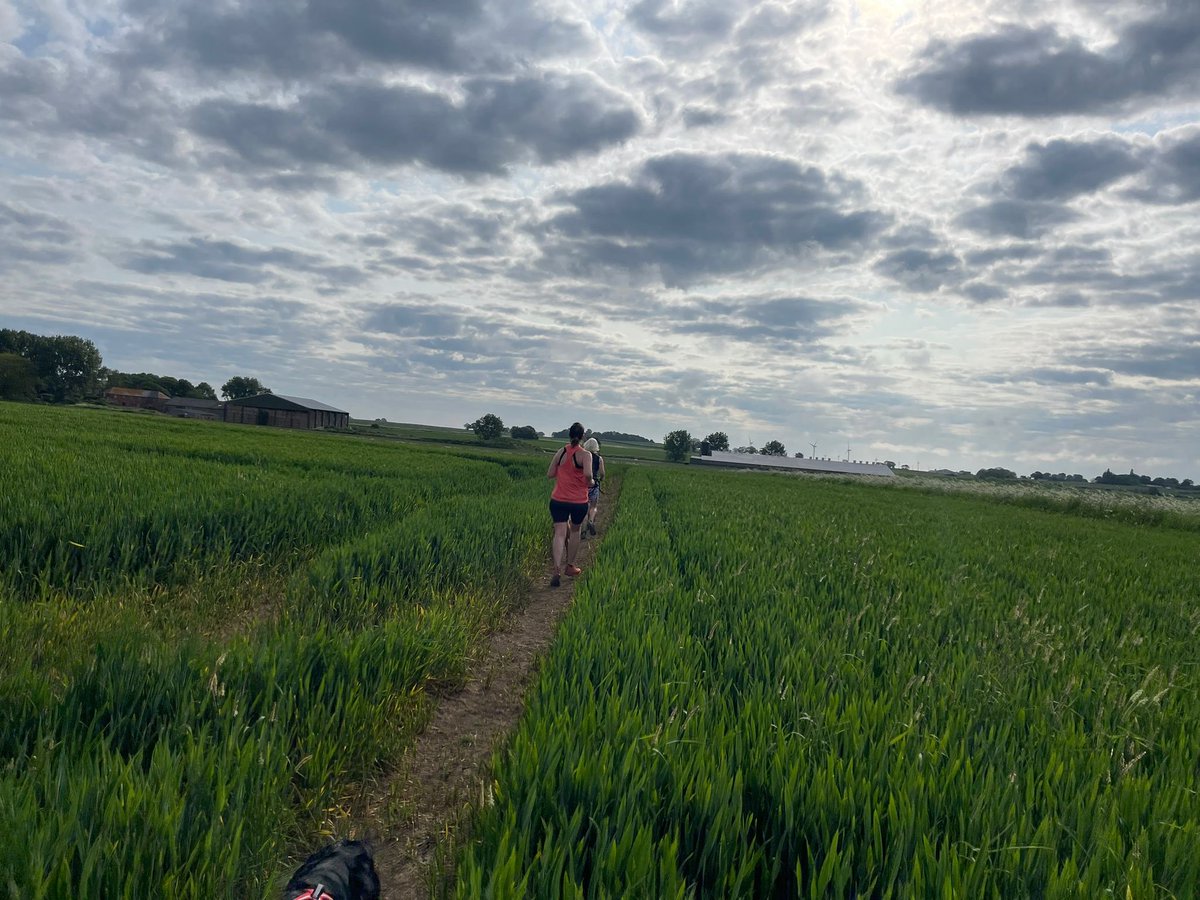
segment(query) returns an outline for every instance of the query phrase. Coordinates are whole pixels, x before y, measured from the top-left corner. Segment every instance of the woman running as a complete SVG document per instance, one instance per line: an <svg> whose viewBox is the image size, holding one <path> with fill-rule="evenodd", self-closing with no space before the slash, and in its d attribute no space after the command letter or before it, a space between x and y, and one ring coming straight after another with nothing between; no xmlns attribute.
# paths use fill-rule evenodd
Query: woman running
<svg viewBox="0 0 1200 900"><path fill-rule="evenodd" d="M592 436L582 445L592 456L592 476L593 482L588 494L588 501L589 505L586 525L583 529L582 538L586 539L588 534L596 536L595 519L597 514L600 491L600 482L605 478L606 474L604 459L599 453L599 442Z"/></svg>
<svg viewBox="0 0 1200 900"><path fill-rule="evenodd" d="M584 427L577 422L571 425L569 431L570 443L556 452L547 470L547 477L555 481L549 505L554 528L552 543L552 556L554 571L550 584L553 588L560 585L560 574L564 572L570 577L577 577L582 570L574 564L579 545L579 530L588 512L588 491L593 482L591 453L579 446L584 434ZM565 571L562 566L564 553L567 557ZM568 540L568 529L572 534L573 540Z"/></svg>

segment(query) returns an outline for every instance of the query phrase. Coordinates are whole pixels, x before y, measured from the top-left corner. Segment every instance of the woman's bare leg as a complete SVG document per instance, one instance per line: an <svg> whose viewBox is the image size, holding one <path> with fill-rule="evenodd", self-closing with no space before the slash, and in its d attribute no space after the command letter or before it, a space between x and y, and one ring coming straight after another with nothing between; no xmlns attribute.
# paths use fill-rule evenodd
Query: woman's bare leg
<svg viewBox="0 0 1200 900"><path fill-rule="evenodd" d="M561 574L564 551L567 540L568 523L564 522L560 523L555 522L554 525L554 533L552 543L552 557L554 568L554 574Z"/></svg>
<svg viewBox="0 0 1200 900"><path fill-rule="evenodd" d="M567 545L567 563L574 566L577 553L581 543L580 534L581 524L570 523L571 537Z"/></svg>

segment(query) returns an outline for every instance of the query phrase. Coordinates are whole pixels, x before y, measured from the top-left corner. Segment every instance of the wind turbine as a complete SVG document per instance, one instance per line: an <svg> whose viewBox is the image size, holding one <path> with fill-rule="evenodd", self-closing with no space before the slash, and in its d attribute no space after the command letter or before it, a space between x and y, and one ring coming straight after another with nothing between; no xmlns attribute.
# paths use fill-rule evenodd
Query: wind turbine
<svg viewBox="0 0 1200 900"><path fill-rule="evenodd" d="M812 449L812 457L815 458L816 454L817 444L810 441L810 445Z"/></svg>

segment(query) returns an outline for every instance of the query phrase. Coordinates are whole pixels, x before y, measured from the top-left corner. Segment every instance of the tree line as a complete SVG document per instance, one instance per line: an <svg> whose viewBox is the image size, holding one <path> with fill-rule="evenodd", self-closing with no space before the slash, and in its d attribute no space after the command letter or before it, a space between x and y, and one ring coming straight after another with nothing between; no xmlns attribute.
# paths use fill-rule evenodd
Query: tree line
<svg viewBox="0 0 1200 900"><path fill-rule="evenodd" d="M0 400L37 401L49 403L74 403L89 399L99 399L109 387L159 391L170 396L216 400L217 392L205 381L194 384L187 379L145 372L129 373L105 367L100 351L91 340L69 335L44 336L21 330L0 329ZM235 376L221 386L221 397L231 400L272 392L255 377Z"/></svg>

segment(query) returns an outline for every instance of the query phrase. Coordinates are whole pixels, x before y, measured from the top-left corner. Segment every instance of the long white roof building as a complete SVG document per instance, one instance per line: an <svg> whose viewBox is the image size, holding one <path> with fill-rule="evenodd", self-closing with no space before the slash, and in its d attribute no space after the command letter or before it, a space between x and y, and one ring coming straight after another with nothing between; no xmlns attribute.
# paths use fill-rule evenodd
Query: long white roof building
<svg viewBox="0 0 1200 900"><path fill-rule="evenodd" d="M878 476L889 478L896 477L892 469L882 463L873 463L816 458L812 459L714 451L708 456L692 455L691 464L754 469L768 469L788 471Z"/></svg>

